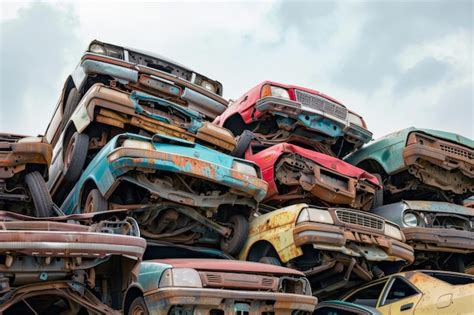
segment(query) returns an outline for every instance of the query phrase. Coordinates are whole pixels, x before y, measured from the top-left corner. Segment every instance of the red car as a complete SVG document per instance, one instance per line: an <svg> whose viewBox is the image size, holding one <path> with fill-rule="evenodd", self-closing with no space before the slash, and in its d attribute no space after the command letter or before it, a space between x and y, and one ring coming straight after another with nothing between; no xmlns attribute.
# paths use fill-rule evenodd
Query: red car
<svg viewBox="0 0 474 315"><path fill-rule="evenodd" d="M245 154L245 158L257 164L261 168L263 178L269 185L266 197L262 202L270 205L281 206L292 204L296 201L325 206L347 206L357 209L370 210L381 188L376 177L361 169L331 156L291 144L283 143L268 147L261 145L254 140Z"/></svg>
<svg viewBox="0 0 474 315"><path fill-rule="evenodd" d="M215 124L222 126L232 131L236 136L241 134L245 130L250 130L262 136L268 141L275 143L289 142L299 144L305 143L314 149L323 152L330 151L334 156L342 157L366 143L372 139L372 134L368 129L362 117L349 110L342 104L336 100L315 90L292 85L287 85L269 81L264 81L250 90L234 102L219 116L214 120ZM321 149L321 144L325 147Z"/></svg>

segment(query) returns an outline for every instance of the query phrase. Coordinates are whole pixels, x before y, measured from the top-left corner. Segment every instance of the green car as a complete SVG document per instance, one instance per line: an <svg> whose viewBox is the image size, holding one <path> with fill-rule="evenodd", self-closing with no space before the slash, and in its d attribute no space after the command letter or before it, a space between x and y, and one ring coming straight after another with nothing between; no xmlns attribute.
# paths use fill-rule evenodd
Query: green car
<svg viewBox="0 0 474 315"><path fill-rule="evenodd" d="M474 140L452 133L434 130L410 127L388 135L379 139L348 156L345 160L350 163L368 171L379 177L384 186L384 191L377 196L375 207L381 205L399 201L403 199L410 199L454 202L461 205L463 200L474 195Z"/></svg>

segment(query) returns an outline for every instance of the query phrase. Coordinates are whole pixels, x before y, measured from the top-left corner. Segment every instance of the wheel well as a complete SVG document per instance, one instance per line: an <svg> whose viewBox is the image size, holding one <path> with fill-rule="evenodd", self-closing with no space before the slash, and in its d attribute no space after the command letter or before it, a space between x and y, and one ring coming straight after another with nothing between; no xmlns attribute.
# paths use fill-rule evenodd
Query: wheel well
<svg viewBox="0 0 474 315"><path fill-rule="evenodd" d="M89 193L92 189L97 188L97 186L95 182L91 179L88 179L83 185L83 186L81 189L79 201L80 201L80 205L81 209L83 209L85 205L86 200Z"/></svg>
<svg viewBox="0 0 474 315"><path fill-rule="evenodd" d="M386 177L387 174L384 169L380 164L380 163L375 160L369 159L370 160L365 160L361 162L356 166L360 168L361 168L371 173L377 173L381 175L382 177Z"/></svg>
<svg viewBox="0 0 474 315"><path fill-rule="evenodd" d="M67 121L67 125L65 129L62 146L63 146L63 156L70 138L72 137L72 136L77 130L73 122L70 120L68 123Z"/></svg>
<svg viewBox="0 0 474 315"><path fill-rule="evenodd" d="M71 90L71 89L75 87L75 84L71 76L68 76L67 80L65 84L65 92L62 101L62 111L64 112L66 102L68 97Z"/></svg>
<svg viewBox="0 0 474 315"><path fill-rule="evenodd" d="M143 294L140 288L136 287L132 287L129 289L128 290L124 299L123 306L124 315L127 315L129 310L130 305L134 299L141 296L142 298L143 296Z"/></svg>
<svg viewBox="0 0 474 315"><path fill-rule="evenodd" d="M243 119L240 114L237 113L231 116L224 122L223 127L230 130L234 135L234 136L238 136L239 135L246 129L246 125Z"/></svg>
<svg viewBox="0 0 474 315"><path fill-rule="evenodd" d="M254 243L249 251L249 253L247 259L248 261L252 261L257 262L263 257L268 256L275 257L279 259L281 259L280 258L277 252L271 243L265 240L261 240Z"/></svg>

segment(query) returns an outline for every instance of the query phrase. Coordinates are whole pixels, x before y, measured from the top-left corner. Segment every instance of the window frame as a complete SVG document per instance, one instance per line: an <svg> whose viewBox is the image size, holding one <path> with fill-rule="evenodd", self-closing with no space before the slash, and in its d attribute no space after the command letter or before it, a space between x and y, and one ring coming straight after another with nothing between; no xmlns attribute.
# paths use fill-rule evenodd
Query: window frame
<svg viewBox="0 0 474 315"><path fill-rule="evenodd" d="M389 303L385 303L389 292L393 285L396 280L399 279L409 286L410 287L415 291L418 293L414 294L404 298L407 298L418 294L422 294L422 292L415 286L409 281L405 278L401 276L397 275L398 276L393 276L388 282L387 286L384 289L380 299L378 302L377 307L389 305L398 301L394 301Z"/></svg>
<svg viewBox="0 0 474 315"><path fill-rule="evenodd" d="M343 297L342 300L349 303L355 303L347 300L349 299L349 298L363 290L373 286L378 285L381 283L385 282L385 283L380 293L376 303L373 307L376 308L379 306L381 299L384 295L387 287L390 284L391 278L387 278L389 279L381 279L356 290ZM363 305L366 306L368 305Z"/></svg>

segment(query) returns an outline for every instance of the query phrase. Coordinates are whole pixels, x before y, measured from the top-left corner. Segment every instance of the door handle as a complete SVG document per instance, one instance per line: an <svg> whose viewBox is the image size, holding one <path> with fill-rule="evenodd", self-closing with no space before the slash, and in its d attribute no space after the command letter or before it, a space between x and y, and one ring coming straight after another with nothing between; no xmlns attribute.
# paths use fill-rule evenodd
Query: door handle
<svg viewBox="0 0 474 315"><path fill-rule="evenodd" d="M411 309L414 305L414 303L408 303L410 304L405 304L400 307L400 311L403 311Z"/></svg>

